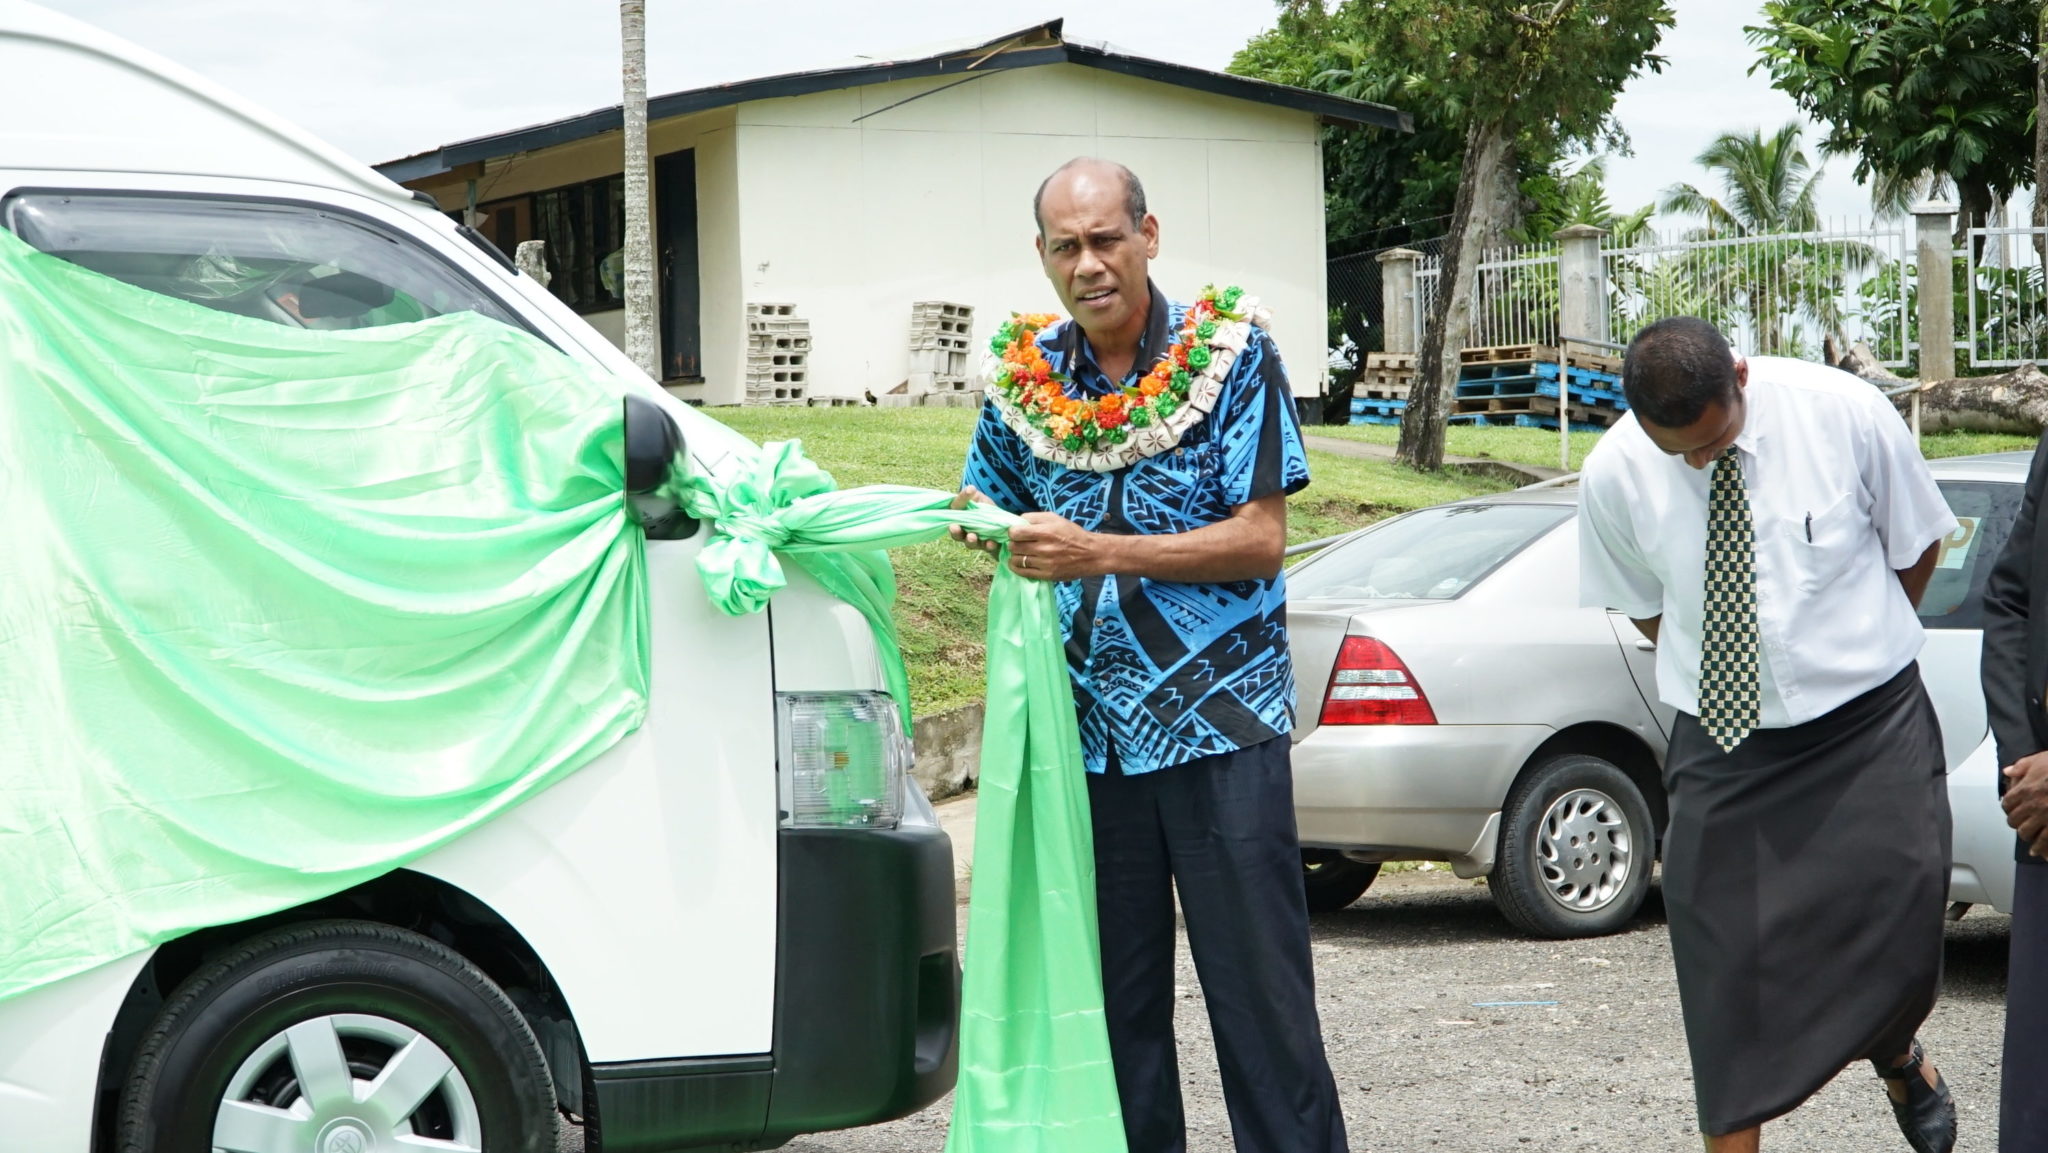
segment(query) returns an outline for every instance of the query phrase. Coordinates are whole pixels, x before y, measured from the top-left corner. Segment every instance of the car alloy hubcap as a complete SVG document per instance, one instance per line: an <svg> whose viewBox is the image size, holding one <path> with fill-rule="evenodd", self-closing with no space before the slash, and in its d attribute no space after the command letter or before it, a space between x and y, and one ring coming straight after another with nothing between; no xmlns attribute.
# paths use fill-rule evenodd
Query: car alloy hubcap
<svg viewBox="0 0 2048 1153"><path fill-rule="evenodd" d="M1606 907L1619 896L1632 872L1632 830L1617 801L1596 789L1574 789L1555 800L1546 811L1536 836L1536 863L1547 893L1561 906L1573 912L1590 913Z"/></svg>
<svg viewBox="0 0 2048 1153"><path fill-rule="evenodd" d="M482 1127L475 1095L444 1050L417 1030L388 1018L364 1014L334 1014L297 1023L260 1044L232 1075L216 1114L212 1144L217 1153L381 1153L388 1150L482 1153Z"/></svg>

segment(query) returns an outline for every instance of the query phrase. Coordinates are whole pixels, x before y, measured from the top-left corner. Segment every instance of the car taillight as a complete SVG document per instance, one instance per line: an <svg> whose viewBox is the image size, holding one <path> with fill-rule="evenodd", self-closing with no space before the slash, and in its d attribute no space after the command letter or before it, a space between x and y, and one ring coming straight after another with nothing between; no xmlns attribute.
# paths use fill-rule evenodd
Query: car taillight
<svg viewBox="0 0 2048 1153"><path fill-rule="evenodd" d="M857 827L894 829L900 824L904 781L911 768L910 743L902 727L899 710L889 694L872 692L778 693L778 754L783 824L788 827Z"/></svg>
<svg viewBox="0 0 2048 1153"><path fill-rule="evenodd" d="M1387 724L1437 724L1432 707L1404 663L1383 642L1371 637L1347 636L1342 644L1324 700L1320 723L1326 725Z"/></svg>

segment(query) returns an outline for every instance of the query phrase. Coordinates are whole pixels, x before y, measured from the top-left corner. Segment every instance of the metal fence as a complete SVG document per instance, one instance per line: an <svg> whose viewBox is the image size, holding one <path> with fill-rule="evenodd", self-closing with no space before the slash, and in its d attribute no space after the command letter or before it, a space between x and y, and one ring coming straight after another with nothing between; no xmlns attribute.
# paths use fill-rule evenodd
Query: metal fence
<svg viewBox="0 0 2048 1153"><path fill-rule="evenodd" d="M1439 236L1328 259L1326 269L1327 305L1330 313L1329 344L1331 369L1341 378L1361 364L1366 353L1384 350L1389 344L1385 328L1382 253L1399 246L1423 253L1426 260L1433 260L1440 254L1445 238Z"/></svg>
<svg viewBox="0 0 2048 1153"><path fill-rule="evenodd" d="M1559 313L1559 256L1556 244L1515 246L1487 252L1478 267L1473 307L1473 347L1527 344L1552 344L1556 341Z"/></svg>
<svg viewBox="0 0 2048 1153"><path fill-rule="evenodd" d="M1629 241L1602 249L1610 306L1609 331L1623 336L1652 321L1674 315L1697 315L1719 326L1740 351L1819 359L1825 336L1834 333L1867 343L1886 365L1905 366L1910 353L1909 226L1857 222L1803 232L1718 238L1695 231L1663 236L1647 231Z"/></svg>
<svg viewBox="0 0 2048 1153"><path fill-rule="evenodd" d="M1966 325L1958 347L1967 346L1970 367L2011 367L2048 358L2048 292L2044 292L2044 269L2048 269L2048 229L2033 227L1974 227L1967 230L1965 247L1958 253L1967 300Z"/></svg>

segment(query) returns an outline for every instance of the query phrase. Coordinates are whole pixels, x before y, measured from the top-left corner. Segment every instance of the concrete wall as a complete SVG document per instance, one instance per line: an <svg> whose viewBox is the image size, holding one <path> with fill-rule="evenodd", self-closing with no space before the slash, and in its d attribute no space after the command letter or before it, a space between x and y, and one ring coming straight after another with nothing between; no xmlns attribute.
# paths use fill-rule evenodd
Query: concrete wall
<svg viewBox="0 0 2048 1153"><path fill-rule="evenodd" d="M1308 115L1070 64L994 73L961 85L956 77L914 80L742 105L736 119L740 211L739 268L744 301L792 301L812 326L812 395L884 394L906 378L909 307L916 300L941 299L975 305L977 350L1011 310L1060 310L1033 250L1030 196L1046 173L1077 154L1101 155L1128 164L1142 179L1163 234L1153 276L1168 294L1186 300L1206 282L1238 283L1267 301L1298 395L1317 392L1325 360L1325 277L1321 161L1316 122ZM741 383L709 371L708 403L736 403Z"/></svg>
<svg viewBox="0 0 2048 1153"><path fill-rule="evenodd" d="M935 298L975 305L977 323L970 372L998 321L1013 311L1060 310L1034 253L1030 196L1047 173L1076 154L1100 155L1126 163L1140 175L1163 234L1154 276L1165 292L1185 301L1208 282L1237 283L1266 301L1297 395L1315 394L1325 371L1326 308L1321 154L1316 122L1301 113L1069 64L996 72L962 83L956 74L746 104L651 124L653 153L696 148L704 383L674 388L683 397L714 405L740 402L746 350L743 305L750 301L792 301L812 326L810 389L818 397L886 393L906 379L910 305ZM620 172L621 134L608 134L416 183L453 210L466 204L466 178L476 176L481 203ZM622 342L623 316L617 311L585 316L606 336Z"/></svg>

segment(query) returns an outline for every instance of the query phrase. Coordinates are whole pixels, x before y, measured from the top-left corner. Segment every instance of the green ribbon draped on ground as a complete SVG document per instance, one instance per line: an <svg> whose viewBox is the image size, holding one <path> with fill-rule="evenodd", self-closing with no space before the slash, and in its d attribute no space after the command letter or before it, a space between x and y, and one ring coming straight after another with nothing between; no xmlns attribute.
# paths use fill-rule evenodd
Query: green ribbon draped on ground
<svg viewBox="0 0 2048 1153"><path fill-rule="evenodd" d="M504 324L469 313L347 332L296 331L174 300L37 253L0 230L0 534L0 998L17 995L201 928L286 910L387 872L469 830L602 753L643 720L649 678L642 536L624 508L619 397L631 388ZM999 569L990 598L988 709L964 998L961 1071L950 1148L959 1153L1121 1153L1124 1146L1103 1018L1084 776L1052 588ZM908 718L904 668L890 613L895 581L880 549L931 539L955 523L999 539L1016 519L989 507L949 511L946 494L893 486L840 492L789 443L723 483L689 476L683 499L716 527L699 560L709 596L729 613L756 610L784 583L778 555L800 565L872 622L891 689Z"/></svg>
<svg viewBox="0 0 2048 1153"><path fill-rule="evenodd" d="M988 602L988 679L963 992L960 1070L948 1143L949 1153L1123 1153L1125 1143L1103 1013L1090 823L1076 717L1052 585L1022 578L998 563ZM873 625L893 693L906 702L904 669L890 610L895 589L886 558L873 550L933 540L953 524L998 541L1019 518L987 505L951 511L946 493L891 485L834 491L831 479L789 442L769 444L749 474L723 486L693 477L685 502L698 517L717 518L714 540L700 553L699 567L713 600L729 613L753 611L785 583L776 554L788 557L862 612Z"/></svg>
<svg viewBox="0 0 2048 1153"><path fill-rule="evenodd" d="M597 756L642 722L648 688L643 543L622 502L620 382L573 362L534 337L471 313L354 332L294 331L140 290L42 254L0 230L0 911L0 998L16 995L197 929L288 909L384 873L468 830Z"/></svg>

